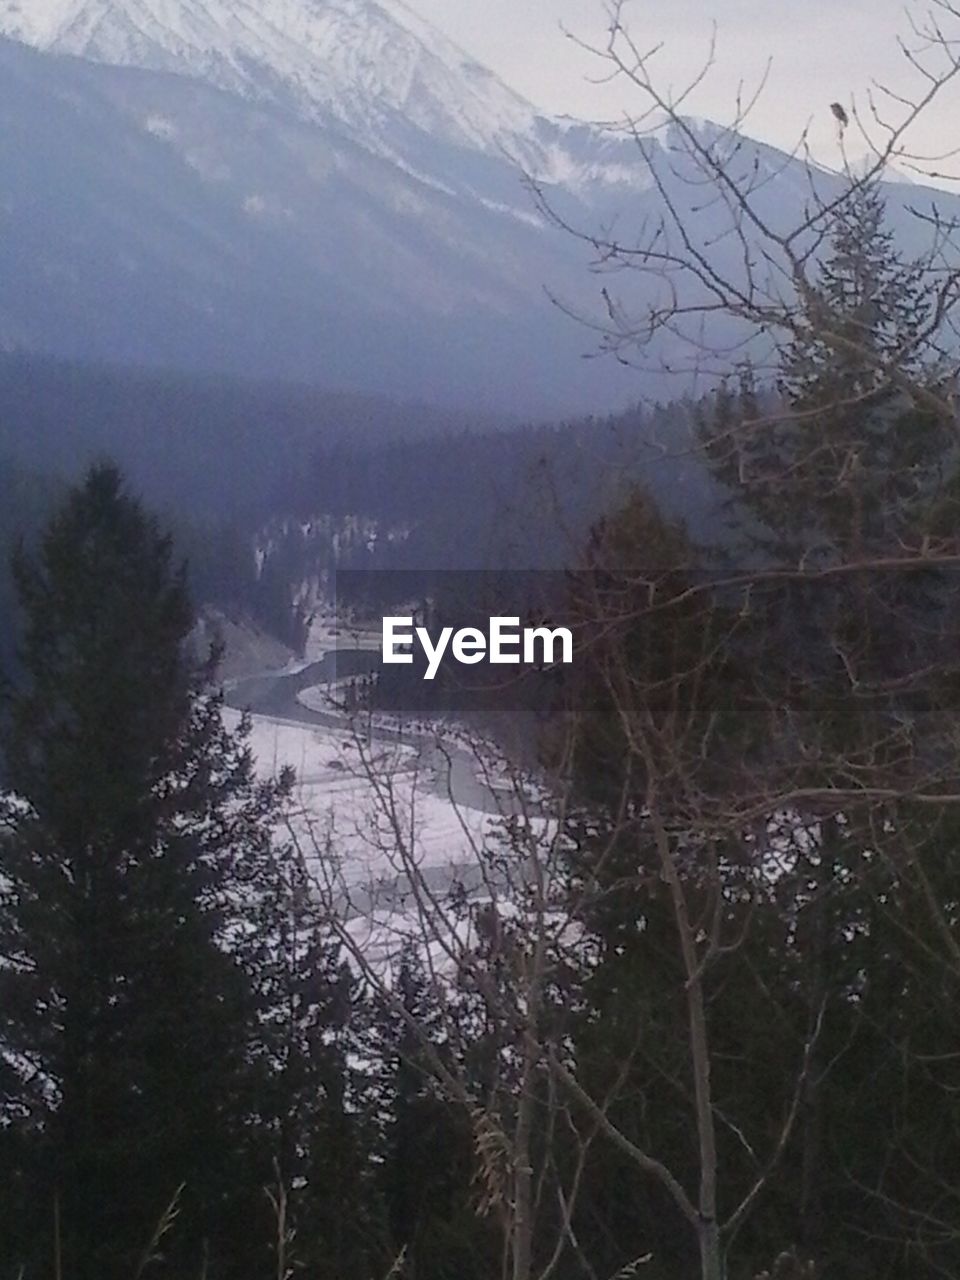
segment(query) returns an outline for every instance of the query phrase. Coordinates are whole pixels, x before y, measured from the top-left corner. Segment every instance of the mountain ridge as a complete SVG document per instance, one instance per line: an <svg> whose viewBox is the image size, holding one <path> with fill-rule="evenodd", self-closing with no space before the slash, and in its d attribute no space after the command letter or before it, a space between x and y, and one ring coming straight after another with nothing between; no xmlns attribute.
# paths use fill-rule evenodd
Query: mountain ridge
<svg viewBox="0 0 960 1280"><path fill-rule="evenodd" d="M588 239L567 235L540 214L522 180L532 172L566 224L585 228L650 226L663 212L657 183L667 183L675 208L697 221L725 271L742 269L736 241L719 223L722 201L698 212L698 184L685 174L668 125L641 152L629 136L543 115L396 0L266 0L255 12L249 0L28 0L0 2L0 197L0 349L43 351L68 358L238 373L536 416L617 407L634 398L676 395L673 352L654 350L642 380L613 361L583 361L597 340L570 312L601 328L605 314ZM744 139L730 149L743 173L769 175L755 198L769 226L787 228L810 193L810 171L767 146ZM917 231L902 212L927 194L890 188L890 211L905 239ZM649 281L629 274L618 281L629 305L650 305ZM825 192L838 190L839 178L818 172ZM415 29L395 39L402 12ZM317 38L294 40L301 19ZM319 57L332 40L338 56Z"/></svg>
<svg viewBox="0 0 960 1280"><path fill-rule="evenodd" d="M404 168L336 130L310 124L270 104L252 102L188 76L103 65L0 40L0 350L47 353L72 359L312 382L326 387L535 415L591 406L607 384L596 367L578 364L589 338L547 302L541 284L560 281L568 295L581 279L564 238L533 218L515 171L506 161L416 137Z"/></svg>
<svg viewBox="0 0 960 1280"><path fill-rule="evenodd" d="M28 10L20 0L0 0L0 33L45 52L66 53L104 64L193 75L226 90L285 106L314 121L333 117L346 127L369 132L391 115L401 114L419 127L449 141L486 150L529 141L539 114L533 106L399 0L143 0L31 0Z"/></svg>

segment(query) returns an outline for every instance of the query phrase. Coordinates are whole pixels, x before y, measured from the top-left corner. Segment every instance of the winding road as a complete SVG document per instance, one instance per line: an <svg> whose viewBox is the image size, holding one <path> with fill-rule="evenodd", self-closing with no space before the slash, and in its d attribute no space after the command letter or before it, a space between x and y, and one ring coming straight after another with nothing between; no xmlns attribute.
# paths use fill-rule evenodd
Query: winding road
<svg viewBox="0 0 960 1280"><path fill-rule="evenodd" d="M321 711L305 705L298 696L305 690L324 685L336 678L369 673L376 666L371 650L339 650L326 652L318 660L292 672L268 672L231 681L225 687L225 703L237 711L246 711L273 723L320 726L349 731L358 728L347 715L336 711ZM442 736L441 732L425 733L421 727L415 730L368 723L363 724L363 735L371 740L416 747L418 763L436 793L457 806L492 814L507 814L519 807L509 788L495 791L478 776L479 766L474 754Z"/></svg>

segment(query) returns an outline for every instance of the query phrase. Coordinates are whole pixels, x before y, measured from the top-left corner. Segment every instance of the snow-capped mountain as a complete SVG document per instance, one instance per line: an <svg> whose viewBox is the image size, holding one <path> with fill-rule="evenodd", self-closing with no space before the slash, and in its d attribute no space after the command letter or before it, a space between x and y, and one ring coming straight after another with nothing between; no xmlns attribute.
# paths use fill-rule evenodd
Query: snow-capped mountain
<svg viewBox="0 0 960 1280"><path fill-rule="evenodd" d="M399 0L161 0L0 0L0 33L44 51L74 55L100 63L190 75L225 90L296 111L306 120L333 121L369 143L399 120L447 142L492 154L517 153L525 162L542 164L548 157L536 138L541 120L535 108Z"/></svg>
<svg viewBox="0 0 960 1280"><path fill-rule="evenodd" d="M543 115L399 0L0 0L0 348L31 347L84 358L223 369L530 412L604 407L639 394L634 376L606 362L581 360L595 339L548 300L547 291L581 314L599 314L599 286L589 273L590 248L540 219L522 179L531 173L547 186L553 206L575 226L638 225L658 213L651 166L672 164L670 129L661 130L646 156L626 137ZM808 192L808 174L775 151L753 143L739 147L737 164L771 174L758 195L770 224L787 224ZM702 226L715 254L737 253L722 227ZM680 207L697 193L680 178L675 189Z"/></svg>

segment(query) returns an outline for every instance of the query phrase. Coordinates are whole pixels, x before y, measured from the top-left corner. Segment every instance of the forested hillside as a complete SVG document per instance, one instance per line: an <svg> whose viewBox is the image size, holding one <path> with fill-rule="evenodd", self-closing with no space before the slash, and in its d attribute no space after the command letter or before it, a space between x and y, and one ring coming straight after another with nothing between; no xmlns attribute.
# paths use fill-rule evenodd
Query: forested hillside
<svg viewBox="0 0 960 1280"><path fill-rule="evenodd" d="M198 605L211 605L248 617L295 650L301 648L306 610L300 608L301 583L311 575L303 558L283 556L267 529L297 511L306 477L324 474L319 459L339 445L375 451L391 443L492 428L489 419L460 412L312 388L73 364L39 357L2 355L0 359L0 559L0 601L5 619L14 620L7 561L18 537L33 538L57 494L94 462L110 459L122 466L138 490L163 512L175 530L180 554L189 561L191 586ZM0 631L0 650L7 666L16 643L10 624Z"/></svg>
<svg viewBox="0 0 960 1280"><path fill-rule="evenodd" d="M114 459L148 500L166 513L189 565L196 601L245 614L296 650L302 642L303 596L331 595L336 569L561 568L573 562L589 523L636 482L663 492L671 512L704 529L717 519L717 488L689 449L695 422L711 399L554 424L512 426L462 412L279 385L99 368L27 357L0 357L0 455L9 458L1 538L6 549L35 530L51 494L97 460Z"/></svg>

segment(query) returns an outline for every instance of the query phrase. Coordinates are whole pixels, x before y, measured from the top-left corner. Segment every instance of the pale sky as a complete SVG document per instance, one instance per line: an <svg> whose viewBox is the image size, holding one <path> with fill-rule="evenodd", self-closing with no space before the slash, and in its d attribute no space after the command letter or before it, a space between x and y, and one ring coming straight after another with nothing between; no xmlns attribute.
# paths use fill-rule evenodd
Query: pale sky
<svg viewBox="0 0 960 1280"><path fill-rule="evenodd" d="M849 108L852 94L864 105L871 77L908 96L923 83L898 50L897 36L916 46L908 15L920 21L931 7L921 0L797 0L630 0L625 13L639 45L665 44L658 61L662 83L679 88L704 59L714 22L718 33L715 69L686 107L690 114L727 122L740 80L755 87L770 56L774 60L768 87L745 131L781 147L791 147L810 119L810 140L819 158L831 164L839 160L836 128L828 104L837 99ZM622 86L591 83L605 68L563 35L563 26L591 44L604 40L605 0L406 0L410 4L518 90L549 111L599 119L637 110L638 97ZM925 152L936 153L960 144L960 78L945 93L942 105L929 111L914 139ZM945 34L960 42L960 2L955 17L937 9ZM960 156L937 166L960 174ZM847 139L852 151L858 148L852 128Z"/></svg>

